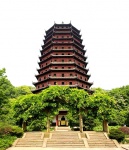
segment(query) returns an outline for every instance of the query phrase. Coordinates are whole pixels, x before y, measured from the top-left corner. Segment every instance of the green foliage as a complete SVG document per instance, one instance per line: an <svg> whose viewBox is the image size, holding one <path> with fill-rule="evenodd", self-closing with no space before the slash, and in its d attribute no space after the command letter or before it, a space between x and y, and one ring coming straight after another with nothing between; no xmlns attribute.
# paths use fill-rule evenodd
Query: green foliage
<svg viewBox="0 0 129 150"><path fill-rule="evenodd" d="M9 111L9 106L10 108L9 103L9 99L13 97L14 95L14 88L13 86L7 78L8 77L4 74L6 73L4 68L0 70L0 119L1 121L5 121L7 117L7 115Z"/></svg>
<svg viewBox="0 0 129 150"><path fill-rule="evenodd" d="M5 135L7 136L0 137L0 150L5 150L9 147L13 145L12 144L16 139L16 137L15 136Z"/></svg>
<svg viewBox="0 0 129 150"><path fill-rule="evenodd" d="M16 97L24 95L32 94L32 92L31 92L33 88L34 87L28 86L24 86L26 85L23 86L15 87L15 97Z"/></svg>
<svg viewBox="0 0 129 150"><path fill-rule="evenodd" d="M29 124L29 125L27 129L27 131L40 131L44 130L46 125L44 120L35 120L33 121Z"/></svg>
<svg viewBox="0 0 129 150"><path fill-rule="evenodd" d="M121 127L119 126L109 126L109 131L116 129L119 129Z"/></svg>
<svg viewBox="0 0 129 150"><path fill-rule="evenodd" d="M110 120L112 117L112 115L114 111L115 101L108 93L108 92L105 91L99 88L100 89L96 89L93 95L90 96L91 106L91 108L92 106L95 114L96 112L96 117L97 117L101 120Z"/></svg>
<svg viewBox="0 0 129 150"><path fill-rule="evenodd" d="M114 121L109 124L124 125L125 123L128 127L129 125L129 85L128 85L126 86L125 86L118 88L113 89L108 93L115 98L116 102L114 116L112 120Z"/></svg>
<svg viewBox="0 0 129 150"><path fill-rule="evenodd" d="M112 129L111 131L110 129L109 138L111 139L115 139L119 142L122 142L124 140L125 136L125 134L121 131L118 129Z"/></svg>
<svg viewBox="0 0 129 150"><path fill-rule="evenodd" d="M92 129L95 131L103 131L103 129L102 125L98 125L100 126L96 126Z"/></svg>

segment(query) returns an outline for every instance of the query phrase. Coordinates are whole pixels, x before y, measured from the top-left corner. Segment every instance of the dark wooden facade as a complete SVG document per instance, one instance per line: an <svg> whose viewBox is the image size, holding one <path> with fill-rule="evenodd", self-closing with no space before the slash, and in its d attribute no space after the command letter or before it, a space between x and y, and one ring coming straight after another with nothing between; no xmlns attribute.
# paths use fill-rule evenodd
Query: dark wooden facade
<svg viewBox="0 0 129 150"><path fill-rule="evenodd" d="M36 89L33 93L37 93L46 88L50 86L59 85L61 86L68 85L71 87L75 87L79 88L84 89L90 92L90 88L92 84L92 83L88 82L90 75L88 75L88 69L86 69L88 63L86 62L87 58L85 55L86 51L85 49L84 51L84 45L82 45L82 41L80 33L80 31L70 24L54 24L50 29L46 31L45 39L44 40L44 45L42 45L41 55L39 58L39 69L37 69L38 73L36 76L37 80L37 82L33 83L35 85Z"/></svg>

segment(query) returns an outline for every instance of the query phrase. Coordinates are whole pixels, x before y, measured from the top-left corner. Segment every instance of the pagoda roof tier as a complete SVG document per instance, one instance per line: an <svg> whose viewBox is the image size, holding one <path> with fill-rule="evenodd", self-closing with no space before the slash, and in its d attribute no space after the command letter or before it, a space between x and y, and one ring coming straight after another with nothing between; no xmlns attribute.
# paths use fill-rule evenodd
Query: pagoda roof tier
<svg viewBox="0 0 129 150"><path fill-rule="evenodd" d="M70 63L67 63L63 62L65 63L61 62L63 63L57 64L62 66L62 64L64 65L68 65L68 66L72 64L75 66L76 66L84 71L88 71L85 73L88 73L89 69L84 68L74 62ZM44 69L48 68L52 65L57 65L56 63L51 63L39 69L37 69L38 72Z"/></svg>
<svg viewBox="0 0 129 150"><path fill-rule="evenodd" d="M52 31L45 35L43 36L46 38L47 38L53 34L54 32L54 30L52 30Z"/></svg>
<svg viewBox="0 0 129 150"><path fill-rule="evenodd" d="M83 60L79 59L75 54L71 55L55 55L51 54L49 57L44 60L43 60L37 63L40 64L44 62L53 58L68 58L66 57L74 58L79 61L86 65L89 64ZM58 63L60 63L59 61Z"/></svg>
<svg viewBox="0 0 129 150"><path fill-rule="evenodd" d="M50 31L54 29L54 24L53 26L46 31L45 31L47 35L49 32L52 32Z"/></svg>
<svg viewBox="0 0 129 150"><path fill-rule="evenodd" d="M53 36L53 31L50 35L49 33L49 36L44 35L45 40L47 40Z"/></svg>
<svg viewBox="0 0 129 150"><path fill-rule="evenodd" d="M80 56L82 56L82 54L81 54L76 50L72 48L73 49L52 49L50 50L46 53L41 56L40 55L40 59L42 57L44 57L53 51L54 52L62 52L66 51L69 52L73 51L79 55ZM81 50L84 55L86 51L87 50ZM44 49L39 51L42 53L44 50Z"/></svg>
<svg viewBox="0 0 129 150"><path fill-rule="evenodd" d="M91 75L87 74L87 71L84 72L86 73L84 73L80 71L76 69L78 68L66 69L58 69L48 68L50 69L40 74L34 76L37 78L43 75L50 73L54 71L55 72L60 72L58 71L63 72L67 72L65 71L69 72L74 71L74 72L85 76L89 79Z"/></svg>
<svg viewBox="0 0 129 150"><path fill-rule="evenodd" d="M71 76L63 77L54 77L50 76L45 79L37 82L33 82L33 85L38 85L36 84L43 83L45 81L52 80L56 80L54 79L58 80L62 80L60 81L64 80L68 80L66 81L71 80L69 81L73 80L77 80L87 84L87 85L91 86L94 84L87 81L81 79L76 76L72 76L71 78Z"/></svg>
<svg viewBox="0 0 129 150"><path fill-rule="evenodd" d="M50 50L46 53L40 56L39 57L40 61L42 60L40 59L46 56L52 52L60 52L58 51L63 52L65 51L61 49L60 50L54 49L52 50ZM70 51L68 52L74 51L74 53L75 53L85 60L88 58L88 57L81 54L77 51L72 49L68 49L66 50L67 52ZM40 52L42 52L41 49ZM84 49L84 51L85 51L85 50ZM58 56L59 56L59 55L58 54Z"/></svg>
<svg viewBox="0 0 129 150"><path fill-rule="evenodd" d="M79 38L81 38L82 35L78 34L75 34L77 33L71 30L69 31L53 31L53 35L56 34L73 34L77 36ZM45 37L47 37L46 35Z"/></svg>
<svg viewBox="0 0 129 150"><path fill-rule="evenodd" d="M81 44L83 40L74 34L72 32L72 37L73 39L77 39L77 40L81 41Z"/></svg>
<svg viewBox="0 0 129 150"><path fill-rule="evenodd" d="M77 43L73 42L68 43L68 42L63 43L55 42L50 42L49 46L48 44L41 45L42 49L45 50L51 47L51 46L58 45L56 46L61 45L63 45L61 46L66 45L71 46L71 45L76 47L80 50L83 51L85 50L83 50L84 46L85 45L78 45Z"/></svg>
<svg viewBox="0 0 129 150"><path fill-rule="evenodd" d="M57 28L61 29L65 28L68 29L66 28L71 28L77 32L78 33L80 33L80 30L79 30L70 23L68 24L54 24L54 27Z"/></svg>
<svg viewBox="0 0 129 150"><path fill-rule="evenodd" d="M73 84L75 85L64 85L69 87L72 88L76 88L83 89L89 93L92 94L94 91L93 90L82 87L77 84ZM43 90L51 86L58 86L56 85L50 85L50 84L46 86L32 91L32 93L35 93L33 94L38 93ZM63 85L57 85L60 86L65 86Z"/></svg>

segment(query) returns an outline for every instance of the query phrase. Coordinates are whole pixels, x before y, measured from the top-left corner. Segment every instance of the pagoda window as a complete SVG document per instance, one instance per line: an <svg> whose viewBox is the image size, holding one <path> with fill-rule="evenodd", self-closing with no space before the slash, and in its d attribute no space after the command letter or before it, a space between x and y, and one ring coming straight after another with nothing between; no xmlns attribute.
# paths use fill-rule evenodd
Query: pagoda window
<svg viewBox="0 0 129 150"><path fill-rule="evenodd" d="M44 87L44 84L42 84L42 87Z"/></svg>
<svg viewBox="0 0 129 150"><path fill-rule="evenodd" d="M61 37L64 38L64 36Z"/></svg>
<svg viewBox="0 0 129 150"><path fill-rule="evenodd" d="M69 50L71 47L68 47Z"/></svg>
<svg viewBox="0 0 129 150"><path fill-rule="evenodd" d="M54 82L54 85L56 85L56 82Z"/></svg>
<svg viewBox="0 0 129 150"><path fill-rule="evenodd" d="M62 74L62 77L64 77L64 74Z"/></svg>
<svg viewBox="0 0 129 150"><path fill-rule="evenodd" d="M38 90L40 87L41 86L38 86Z"/></svg>
<svg viewBox="0 0 129 150"><path fill-rule="evenodd" d="M44 79L46 79L46 76L44 76Z"/></svg>
<svg viewBox="0 0 129 150"><path fill-rule="evenodd" d="M68 69L71 69L71 67L68 67Z"/></svg>
<svg viewBox="0 0 129 150"><path fill-rule="evenodd" d="M64 82L62 82L62 85L64 85Z"/></svg>
<svg viewBox="0 0 129 150"><path fill-rule="evenodd" d="M70 55L70 53L67 54Z"/></svg>
<svg viewBox="0 0 129 150"><path fill-rule="evenodd" d="M71 73L70 76L73 76Z"/></svg>
<svg viewBox="0 0 129 150"><path fill-rule="evenodd" d="M68 61L71 62L71 60Z"/></svg>
<svg viewBox="0 0 129 150"><path fill-rule="evenodd" d="M57 47L54 48L57 49Z"/></svg>
<svg viewBox="0 0 129 150"><path fill-rule="evenodd" d="M66 37L69 38L69 36Z"/></svg>
<svg viewBox="0 0 129 150"><path fill-rule="evenodd" d="M55 62L57 61L55 60L54 60Z"/></svg>
<svg viewBox="0 0 129 150"><path fill-rule="evenodd" d="M64 62L64 60L61 61Z"/></svg>
<svg viewBox="0 0 129 150"><path fill-rule="evenodd" d="M80 79L82 79L82 76L80 76Z"/></svg>
<svg viewBox="0 0 129 150"><path fill-rule="evenodd" d="M85 78L85 81L87 81L87 78Z"/></svg>
<svg viewBox="0 0 129 150"><path fill-rule="evenodd" d="M55 69L58 69L58 67L55 67Z"/></svg>
<svg viewBox="0 0 129 150"><path fill-rule="evenodd" d="M61 68L64 69L64 67Z"/></svg>
<svg viewBox="0 0 129 150"><path fill-rule="evenodd" d="M64 55L64 53L61 54Z"/></svg>
<svg viewBox="0 0 129 150"><path fill-rule="evenodd" d="M72 85L72 82L69 82L69 85Z"/></svg>
<svg viewBox="0 0 129 150"><path fill-rule="evenodd" d="M56 77L56 74L54 74L54 77Z"/></svg>
<svg viewBox="0 0 129 150"><path fill-rule="evenodd" d="M57 37L58 39L58 36Z"/></svg>
<svg viewBox="0 0 129 150"><path fill-rule="evenodd" d="M83 88L83 83L82 86Z"/></svg>
<svg viewBox="0 0 129 150"><path fill-rule="evenodd" d="M47 66L47 63L46 64Z"/></svg>
<svg viewBox="0 0 129 150"><path fill-rule="evenodd" d="M61 48L64 49L64 47Z"/></svg>
<svg viewBox="0 0 129 150"><path fill-rule="evenodd" d="M39 78L39 81L41 81L41 78Z"/></svg>
<svg viewBox="0 0 129 150"><path fill-rule="evenodd" d="M56 55L58 55L57 52Z"/></svg>

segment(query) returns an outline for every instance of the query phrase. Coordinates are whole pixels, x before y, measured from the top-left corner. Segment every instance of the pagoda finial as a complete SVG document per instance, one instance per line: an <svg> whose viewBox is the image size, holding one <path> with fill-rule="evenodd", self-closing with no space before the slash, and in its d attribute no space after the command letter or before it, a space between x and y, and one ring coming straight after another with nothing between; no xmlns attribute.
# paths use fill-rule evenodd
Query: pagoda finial
<svg viewBox="0 0 129 150"><path fill-rule="evenodd" d="M70 19L70 23L71 25L71 21Z"/></svg>
<svg viewBox="0 0 129 150"><path fill-rule="evenodd" d="M55 20L54 23L55 24L56 24Z"/></svg>
<svg viewBox="0 0 129 150"><path fill-rule="evenodd" d="M63 20L62 23L63 24L64 24Z"/></svg>

